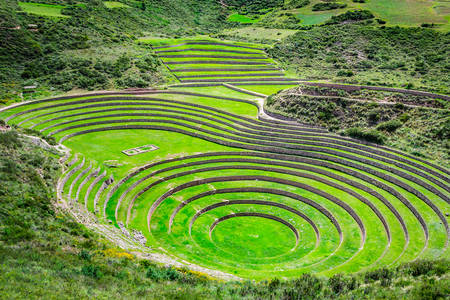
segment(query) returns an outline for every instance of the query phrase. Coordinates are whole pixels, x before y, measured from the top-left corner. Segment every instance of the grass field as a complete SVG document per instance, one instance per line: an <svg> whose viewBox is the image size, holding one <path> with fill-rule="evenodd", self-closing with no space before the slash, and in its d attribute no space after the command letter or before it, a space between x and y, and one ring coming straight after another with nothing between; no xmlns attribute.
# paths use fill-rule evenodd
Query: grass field
<svg viewBox="0 0 450 300"><path fill-rule="evenodd" d="M262 40L264 39L276 41L284 38L297 32L296 30L282 29L275 29L258 27L250 26L245 26L247 27L229 29L223 30L223 34L227 36L235 36L252 40Z"/></svg>
<svg viewBox="0 0 450 300"><path fill-rule="evenodd" d="M39 3L23 2L18 2L18 3L22 10L28 13L39 15L47 17L65 18L70 17L62 14L61 11L64 7L65 6L59 5L43 4Z"/></svg>
<svg viewBox="0 0 450 300"><path fill-rule="evenodd" d="M353 272L394 265L420 258L450 257L447 246L449 231L445 213L449 208L449 170L425 160L391 149L332 134L322 128L280 121L265 115L260 104L265 97L248 91L268 95L294 85L262 82L251 84L245 80L229 86L223 78L209 86L175 87L143 93L85 95L25 102L0 112L0 117L10 124L39 131L72 149L62 161L65 168L58 185L60 200L72 207L85 207L106 225L126 228L135 244L140 245L137 236L145 236L145 243L154 252L210 269L217 270L248 279L289 278L308 272L329 276L342 272ZM221 41L226 47L207 48L215 53L225 50L264 52L254 45ZM197 51L186 48L178 49L178 45L192 40L156 41L154 51L178 50L182 52ZM156 150L132 156L125 155L122 151L145 145L155 145ZM218 75L220 71L192 71L192 74ZM232 53L242 57L246 53Z"/></svg>
<svg viewBox="0 0 450 300"><path fill-rule="evenodd" d="M313 0L311 4L295 11L300 19L302 19L302 24L309 25L321 24L332 16L339 14L351 9L369 9L376 17L386 21L390 25L418 26L424 23L446 24L444 8L449 7L448 3L437 4L432 1L427 1L415 0L417 1L403 0L394 1L386 0L368 1L365 3L355 3L349 0L341 1L340 2L347 4L347 8L328 11L317 11L315 12L311 10L312 6L321 1ZM441 5L440 11L432 8L436 5Z"/></svg>
<svg viewBox="0 0 450 300"><path fill-rule="evenodd" d="M103 3L106 7L111 9L116 8L128 8L131 7L123 3L116 1L103 1Z"/></svg>
<svg viewBox="0 0 450 300"><path fill-rule="evenodd" d="M312 9L315 4L323 2L320 0L311 0L309 4L301 8L288 10L286 11L294 14L300 19L302 25L315 25L322 24L328 20L333 16L341 14L349 10L358 9L365 9L369 10L378 18L386 21L388 25L413 26L419 26L424 23L432 24L430 23L438 24L437 30L448 31L449 21L448 17L450 8L449 2L442 1L404 0L398 0L394 1L388 0L367 1L364 3L359 3L348 0L339 1L339 3L344 3L348 6L344 8L330 10L314 11ZM290 34L289 30L277 29L254 28L254 26L247 26L242 28L229 30L224 31L226 35L235 35L247 38L252 38L252 35L257 35L259 39L264 38L271 40L276 40ZM248 23L252 23L258 26L257 19L250 22L245 22L246 17L235 13L229 16L230 19L236 19L236 22Z"/></svg>
<svg viewBox="0 0 450 300"><path fill-rule="evenodd" d="M258 22L258 19L253 19L247 16L236 13L232 14L226 19L231 22L235 22L245 24L249 24L253 23Z"/></svg>

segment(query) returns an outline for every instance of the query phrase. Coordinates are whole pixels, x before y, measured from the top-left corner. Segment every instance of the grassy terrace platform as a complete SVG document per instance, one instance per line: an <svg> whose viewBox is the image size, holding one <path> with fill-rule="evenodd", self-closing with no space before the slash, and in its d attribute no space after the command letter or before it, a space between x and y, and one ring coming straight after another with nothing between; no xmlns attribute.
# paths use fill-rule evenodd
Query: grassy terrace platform
<svg viewBox="0 0 450 300"><path fill-rule="evenodd" d="M283 70L278 67L276 63L265 54L264 49L268 46L243 43L233 43L226 41L211 39L200 39L166 40L161 40L155 39L146 41L151 44L155 51L167 67L177 78L181 83L204 82L260 82L262 86L267 82L272 82L297 81L297 78L288 78Z"/></svg>
<svg viewBox="0 0 450 300"><path fill-rule="evenodd" d="M200 63L194 70L174 72L182 80L191 74L200 79L211 78L210 83L184 84L170 89L74 96L26 102L0 110L0 116L10 124L34 129L54 138L72 151L62 159L65 169L58 186L59 196L73 207L85 207L104 223L126 229L137 245L143 240L136 238L142 234L153 251L207 268L218 270L244 278L261 279L276 277L292 277L308 271L328 275L394 265L419 258L449 257L448 242L450 232L446 215L450 207L450 170L396 150L332 134L323 129L265 117L260 107L261 98L247 91L268 94L296 83L239 82L229 86L226 79L215 82L216 75L229 75L209 66L202 71ZM121 151L152 144L158 149L129 157ZM177 48L181 41L155 42L157 52ZM235 70L236 78L261 79L266 76L249 75L249 71ZM245 48L252 45L236 44ZM231 55L248 55L242 52ZM282 74L279 80L288 78Z"/></svg>

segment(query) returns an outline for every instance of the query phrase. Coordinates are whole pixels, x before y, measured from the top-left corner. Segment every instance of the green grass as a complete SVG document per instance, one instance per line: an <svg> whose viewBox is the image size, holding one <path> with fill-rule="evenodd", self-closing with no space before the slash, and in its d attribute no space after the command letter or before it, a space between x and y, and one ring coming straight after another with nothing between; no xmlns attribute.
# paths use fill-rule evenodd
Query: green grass
<svg viewBox="0 0 450 300"><path fill-rule="evenodd" d="M297 85L294 84L290 85L239 85L238 87L244 88L244 89L260 93L268 96L277 93L278 91L290 88L295 86Z"/></svg>
<svg viewBox="0 0 450 300"><path fill-rule="evenodd" d="M227 20L231 22L235 22L243 24L250 24L258 22L258 19L254 19L249 17L245 15L242 15L238 13L235 13L228 16Z"/></svg>
<svg viewBox="0 0 450 300"><path fill-rule="evenodd" d="M71 17L62 14L61 11L65 6L61 5L43 4L39 3L23 2L18 2L19 6L23 9L22 10L28 13L39 15L47 17L66 18Z"/></svg>
<svg viewBox="0 0 450 300"><path fill-rule="evenodd" d="M223 32L224 36L243 38L251 40L263 40L276 41L281 40L286 37L295 33L298 30L282 29L276 29L250 26L240 28L226 29Z"/></svg>
<svg viewBox="0 0 450 300"><path fill-rule="evenodd" d="M116 1L103 1L103 3L106 7L110 9L117 8L129 8L131 7L123 3Z"/></svg>
<svg viewBox="0 0 450 300"><path fill-rule="evenodd" d="M388 0L370 1L366 1L366 3L355 3L349 0L339 1L348 5L345 9L338 9L330 11L311 11L313 5L321 1L314 0L308 5L299 9L293 10L302 21L302 25L311 25L322 24L332 16L339 14L352 9L369 9L376 17L386 21L388 25L418 26L424 23L430 23L441 24L444 28L448 22L445 18L448 14L449 3L443 2L428 1L414 0L404 0L392 1ZM434 10L433 7L440 7Z"/></svg>
<svg viewBox="0 0 450 300"><path fill-rule="evenodd" d="M170 38L148 37L143 37L138 39L137 42L148 43L154 46L158 46L173 45L186 42L193 41L203 41L218 42L226 44L235 45L247 46L251 47L262 48L266 47L268 45L257 43L252 43L232 41L213 38L209 36L202 35L192 36L188 38Z"/></svg>

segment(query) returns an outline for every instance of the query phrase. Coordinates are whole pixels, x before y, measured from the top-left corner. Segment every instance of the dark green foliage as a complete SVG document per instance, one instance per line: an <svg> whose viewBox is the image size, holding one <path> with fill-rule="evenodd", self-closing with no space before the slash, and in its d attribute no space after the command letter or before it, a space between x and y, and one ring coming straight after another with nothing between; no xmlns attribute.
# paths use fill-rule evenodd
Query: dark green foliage
<svg viewBox="0 0 450 300"><path fill-rule="evenodd" d="M85 275L83 276L88 276L93 278L95 279L99 279L104 276L103 275L99 267L95 265L89 264L90 265L86 265L81 268L81 274Z"/></svg>
<svg viewBox="0 0 450 300"><path fill-rule="evenodd" d="M374 16L370 11L366 10L352 10L336 16L332 16L331 19L326 22L326 24L337 24L345 22L352 21L354 22L366 20L374 18Z"/></svg>
<svg viewBox="0 0 450 300"><path fill-rule="evenodd" d="M385 268L380 268L382 269L378 269L371 271L370 271L364 274L364 279L365 283L369 283L375 281L381 281L382 285L385 286L390 285L387 283L390 283L392 279L394 273L390 270Z"/></svg>
<svg viewBox="0 0 450 300"><path fill-rule="evenodd" d="M444 122L437 130L435 134L435 137L439 139L447 140L450 139L450 118L447 118Z"/></svg>
<svg viewBox="0 0 450 300"><path fill-rule="evenodd" d="M450 285L444 280L428 279L415 286L412 292L412 299L425 300L448 299L450 292Z"/></svg>
<svg viewBox="0 0 450 300"><path fill-rule="evenodd" d="M343 3L335 2L320 2L315 4L314 4L312 8L312 11L323 11L337 9L341 9L347 7L347 4Z"/></svg>
<svg viewBox="0 0 450 300"><path fill-rule="evenodd" d="M333 292L333 293L338 295L346 292L354 290L357 286L357 283L355 278L351 276L345 276L341 274L336 274L329 278L328 283L329 286Z"/></svg>
<svg viewBox="0 0 450 300"><path fill-rule="evenodd" d="M320 299L321 291L323 287L323 282L316 277L309 274L305 274L292 282L292 287L284 290L283 299Z"/></svg>
<svg viewBox="0 0 450 300"><path fill-rule="evenodd" d="M147 269L146 276L146 277L152 280L157 282L162 281L172 281L180 279L182 277L179 272L177 272L174 268L170 267L166 268L162 268L155 266L151 266Z"/></svg>
<svg viewBox="0 0 450 300"><path fill-rule="evenodd" d="M397 120L391 120L379 124L376 128L379 130L390 132L394 132L395 131L403 125L403 124L401 121Z"/></svg>
<svg viewBox="0 0 450 300"><path fill-rule="evenodd" d="M338 70L337 76L346 77L352 77L354 75L353 71L349 70L340 70L339 72Z"/></svg>
<svg viewBox="0 0 450 300"><path fill-rule="evenodd" d="M440 276L448 271L450 265L448 261L444 260L437 260L433 261L429 260L417 260L417 261L409 263L404 264L396 269L399 271L414 277L425 275L431 276L435 275Z"/></svg>
<svg viewBox="0 0 450 300"><path fill-rule="evenodd" d="M101 1L56 1L55 4L66 5L62 12L71 18L48 18L31 14L17 13L21 9L14 0L0 1L0 38L2 42L0 49L0 99L19 99L18 95L23 85L37 84L44 90L68 91L75 88L88 89L107 89L129 87L144 87L163 82L166 76L155 60L151 58L151 49L145 46L135 47L135 39L144 33L173 36L201 33L213 33L223 28L227 12L216 0L195 1L191 0L183 1L179 0L167 1L148 0L137 2L126 2L131 7L124 9L107 9ZM37 31L28 31L28 24L36 24ZM116 49L129 48L131 52L119 53ZM77 64L86 60L89 64ZM51 3L44 0L40 3Z"/></svg>
<svg viewBox="0 0 450 300"><path fill-rule="evenodd" d="M283 4L283 0L224 0L225 3L231 8L237 10L242 13L258 13L263 10L271 9L282 6Z"/></svg>
<svg viewBox="0 0 450 300"><path fill-rule="evenodd" d="M4 133L0 133L0 145L2 145L7 148L16 148L20 146L21 146L21 141L20 143L19 137L16 131L8 131Z"/></svg>
<svg viewBox="0 0 450 300"><path fill-rule="evenodd" d="M354 138L359 139L370 142L380 144L384 144L385 138L381 133L375 130L368 130L361 128L357 127L353 127L348 129L343 134Z"/></svg>
<svg viewBox="0 0 450 300"><path fill-rule="evenodd" d="M416 28L356 26L349 24L337 25L317 26L308 30L299 32L286 38L268 49L269 54L282 63L285 68L297 69L299 78L316 78L368 85L392 86L434 91L448 95L450 83L448 74L449 58L447 52L450 36L430 29Z"/></svg>
<svg viewBox="0 0 450 300"><path fill-rule="evenodd" d="M309 4L310 2L310 0L284 0L284 8L288 9L292 9L299 8L303 7Z"/></svg>

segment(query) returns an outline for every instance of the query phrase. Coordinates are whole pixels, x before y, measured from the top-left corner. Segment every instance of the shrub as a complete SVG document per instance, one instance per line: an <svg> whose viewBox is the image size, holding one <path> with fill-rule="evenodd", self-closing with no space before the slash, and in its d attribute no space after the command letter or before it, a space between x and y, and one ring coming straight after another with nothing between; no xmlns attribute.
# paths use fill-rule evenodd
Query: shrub
<svg viewBox="0 0 450 300"><path fill-rule="evenodd" d="M279 279L277 278L272 279L269 283L268 286L269 291L271 291L271 292L278 288L278 287L280 284L281 283Z"/></svg>
<svg viewBox="0 0 450 300"><path fill-rule="evenodd" d="M81 272L84 276L93 277L91 278L100 279L102 276L103 278L103 273L101 272L100 267L92 264L90 264L82 267Z"/></svg>
<svg viewBox="0 0 450 300"><path fill-rule="evenodd" d="M326 24L337 24L342 23L348 21L359 21L366 20L374 18L374 15L368 10L352 10L336 16L332 16L331 19L326 22Z"/></svg>
<svg viewBox="0 0 450 300"><path fill-rule="evenodd" d="M355 138L379 144L384 144L385 137L379 132L375 130L365 130L361 128L357 127L353 127L348 129L344 132L344 136L345 135Z"/></svg>
<svg viewBox="0 0 450 300"><path fill-rule="evenodd" d="M423 300L447 299L450 294L450 286L446 280L440 280L430 279L427 281L423 282L419 285L415 286L412 292L412 299Z"/></svg>
<svg viewBox="0 0 450 300"><path fill-rule="evenodd" d="M161 268L154 266L152 266L147 269L146 277L158 282L162 280L171 280L171 281L179 279L182 277L181 274L172 267L165 268Z"/></svg>
<svg viewBox="0 0 450 300"><path fill-rule="evenodd" d="M328 284L330 288L334 293L339 295L340 294L344 292L353 290L357 287L357 283L355 278L353 276L347 277L341 274L336 274L329 278L328 283Z"/></svg>
<svg viewBox="0 0 450 300"><path fill-rule="evenodd" d="M284 295L283 299L320 299L320 293L322 289L323 285L321 281L316 277L310 274L303 274L301 277L293 281L293 287L285 289L283 293Z"/></svg>
<svg viewBox="0 0 450 300"><path fill-rule="evenodd" d="M349 70L340 70L339 72L338 70L337 76L344 77L352 77L354 75L353 71Z"/></svg>
<svg viewBox="0 0 450 300"><path fill-rule="evenodd" d="M375 110L371 110L368 114L368 120L373 123L373 122L377 122L380 118L380 113L379 109L373 109Z"/></svg>
<svg viewBox="0 0 450 300"><path fill-rule="evenodd" d="M16 131L6 131L8 132L0 133L0 145L2 145L8 148L14 149L21 146L22 144Z"/></svg>
<svg viewBox="0 0 450 300"><path fill-rule="evenodd" d="M89 261L91 260L91 256L89 252L83 249L83 251L82 249L78 256L80 257L80 259L84 260Z"/></svg>
<svg viewBox="0 0 450 300"><path fill-rule="evenodd" d="M443 260L438 260L434 261L428 260L418 260L413 262L407 263L399 267L398 266L398 271L412 276L416 277L424 275L437 275L439 276L446 273L450 269L450 265L449 261Z"/></svg>
<svg viewBox="0 0 450 300"><path fill-rule="evenodd" d="M378 269L371 271L370 271L364 274L364 279L365 283L367 283L380 280L385 283L390 282L392 279L393 275L392 271L389 270L385 268L380 268L382 269ZM387 284L383 284L384 286Z"/></svg>
<svg viewBox="0 0 450 300"><path fill-rule="evenodd" d="M399 120L404 123L408 121L410 119L410 115L408 113L404 113L398 117Z"/></svg>
<svg viewBox="0 0 450 300"><path fill-rule="evenodd" d="M323 11L328 10L339 9L347 7L347 4L343 3L333 2L320 2L315 4L314 4L312 8L312 11Z"/></svg>
<svg viewBox="0 0 450 300"><path fill-rule="evenodd" d="M284 0L284 7L288 9L292 9L299 8L303 7L309 4L310 2L310 0Z"/></svg>
<svg viewBox="0 0 450 300"><path fill-rule="evenodd" d="M389 132L393 132L395 131L403 125L403 124L401 121L397 120L391 120L379 124L376 128L377 130L381 130Z"/></svg>
<svg viewBox="0 0 450 300"><path fill-rule="evenodd" d="M450 118L447 118L447 119L440 127L437 131L435 135L436 138L443 139L450 139Z"/></svg>

